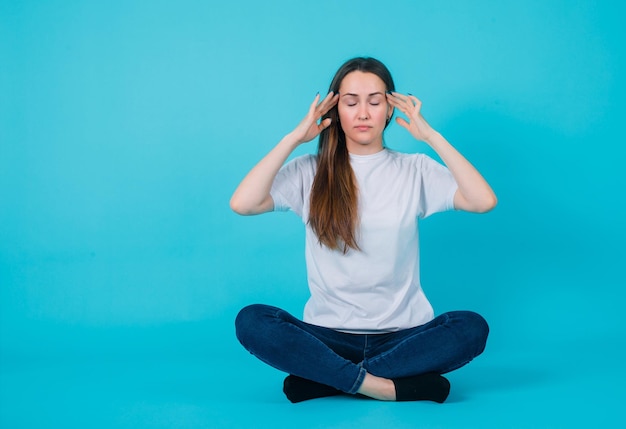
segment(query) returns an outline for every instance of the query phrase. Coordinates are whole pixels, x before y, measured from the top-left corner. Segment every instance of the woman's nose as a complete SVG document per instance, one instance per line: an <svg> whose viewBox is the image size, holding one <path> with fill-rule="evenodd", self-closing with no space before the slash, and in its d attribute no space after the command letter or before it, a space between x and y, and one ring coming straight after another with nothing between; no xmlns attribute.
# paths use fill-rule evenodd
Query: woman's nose
<svg viewBox="0 0 626 429"><path fill-rule="evenodd" d="M362 120L366 120L369 119L369 115L366 106L362 106L359 110L358 115L358 119Z"/></svg>

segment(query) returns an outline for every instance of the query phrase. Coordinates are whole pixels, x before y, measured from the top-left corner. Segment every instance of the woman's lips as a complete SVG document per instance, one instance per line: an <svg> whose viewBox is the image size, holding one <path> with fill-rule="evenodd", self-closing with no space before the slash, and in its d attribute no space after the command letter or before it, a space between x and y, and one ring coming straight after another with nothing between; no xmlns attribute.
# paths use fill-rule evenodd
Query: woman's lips
<svg viewBox="0 0 626 429"><path fill-rule="evenodd" d="M355 128L359 131L367 131L372 127L368 126L356 126Z"/></svg>

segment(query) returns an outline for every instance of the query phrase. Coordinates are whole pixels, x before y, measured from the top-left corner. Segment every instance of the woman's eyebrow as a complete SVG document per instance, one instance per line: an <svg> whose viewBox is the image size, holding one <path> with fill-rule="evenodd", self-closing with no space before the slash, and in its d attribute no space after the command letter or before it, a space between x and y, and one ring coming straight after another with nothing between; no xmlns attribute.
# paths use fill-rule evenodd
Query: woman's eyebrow
<svg viewBox="0 0 626 429"><path fill-rule="evenodd" d="M352 96L357 97L360 95L353 93L347 93L340 95L344 97L347 96ZM383 95L383 93L379 91L380 92L376 92L368 94L368 97L371 97L377 95Z"/></svg>

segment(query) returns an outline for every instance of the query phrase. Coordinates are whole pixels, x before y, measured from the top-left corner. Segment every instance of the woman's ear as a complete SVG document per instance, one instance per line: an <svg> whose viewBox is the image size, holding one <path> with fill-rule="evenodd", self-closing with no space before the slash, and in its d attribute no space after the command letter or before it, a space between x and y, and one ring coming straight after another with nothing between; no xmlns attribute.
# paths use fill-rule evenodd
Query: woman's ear
<svg viewBox="0 0 626 429"><path fill-rule="evenodd" d="M391 110L389 113L389 107L388 109L386 123L387 126L391 120L392 117L394 112L394 108L391 108Z"/></svg>

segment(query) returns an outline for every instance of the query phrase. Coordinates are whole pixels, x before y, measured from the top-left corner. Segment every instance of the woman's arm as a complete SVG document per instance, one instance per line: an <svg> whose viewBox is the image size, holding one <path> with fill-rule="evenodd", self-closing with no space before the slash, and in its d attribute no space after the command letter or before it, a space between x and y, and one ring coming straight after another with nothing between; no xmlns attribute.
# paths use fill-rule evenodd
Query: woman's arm
<svg viewBox="0 0 626 429"><path fill-rule="evenodd" d="M428 124L420 113L421 103L414 95L405 96L399 93L394 92L386 96L391 106L399 108L409 119L409 121L402 118L396 117L397 123L406 129L417 139L425 142L432 147L446 165L454 177L458 185L458 189L454 196L454 205L456 209L478 213L483 213L489 211L497 205L497 199L491 187L471 163L465 158L439 133Z"/></svg>
<svg viewBox="0 0 626 429"><path fill-rule="evenodd" d="M274 203L270 195L271 186L278 171L295 148L301 144L309 141L319 135L321 131L330 125L331 120L327 118L320 123L316 122L337 103L338 95L330 92L322 102L318 104L320 97L318 93L306 116L294 130L288 134L248 173L238 186L230 200L230 207L237 213L243 215L251 215L264 213L273 210Z"/></svg>

